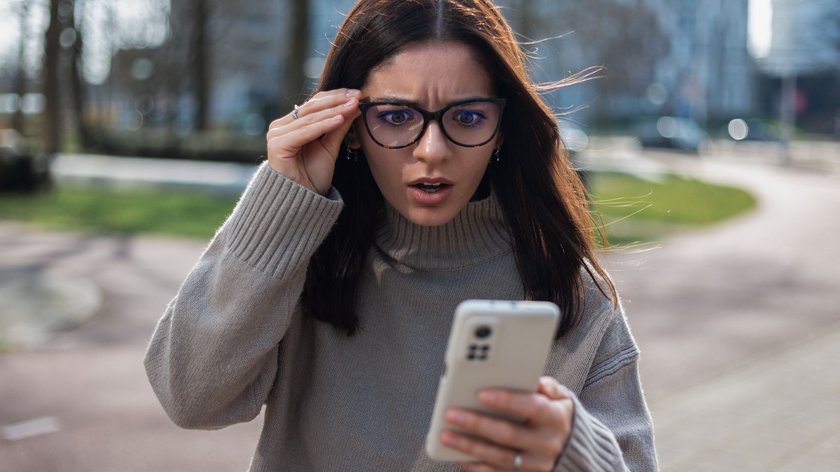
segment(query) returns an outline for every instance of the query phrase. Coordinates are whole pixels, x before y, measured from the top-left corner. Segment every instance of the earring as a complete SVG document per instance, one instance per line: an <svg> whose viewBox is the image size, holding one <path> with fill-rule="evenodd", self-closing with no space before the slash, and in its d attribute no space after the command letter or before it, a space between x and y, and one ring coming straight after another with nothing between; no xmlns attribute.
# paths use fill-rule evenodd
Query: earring
<svg viewBox="0 0 840 472"><path fill-rule="evenodd" d="M351 160L354 162L358 162L358 156L359 150L358 150L351 148L349 144L347 144L346 147L346 160L350 161Z"/></svg>
<svg viewBox="0 0 840 472"><path fill-rule="evenodd" d="M498 163L500 162L500 156L501 146L497 146L493 152L492 157L493 162Z"/></svg>

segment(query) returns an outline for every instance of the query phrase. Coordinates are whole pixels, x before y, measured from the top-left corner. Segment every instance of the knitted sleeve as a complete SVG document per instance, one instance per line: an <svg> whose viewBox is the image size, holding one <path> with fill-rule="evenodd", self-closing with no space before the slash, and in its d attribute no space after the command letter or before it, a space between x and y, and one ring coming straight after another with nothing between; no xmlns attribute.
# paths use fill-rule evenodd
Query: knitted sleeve
<svg viewBox="0 0 840 472"><path fill-rule="evenodd" d="M602 339L587 378L579 395L569 392L573 400L575 413L571 435L555 467L555 471L657 471L657 464L653 438L653 425L642 393L637 366L638 352L621 310L613 314L613 318Z"/></svg>
<svg viewBox="0 0 840 472"><path fill-rule="evenodd" d="M327 198L315 193L280 175L264 164L257 172L230 217L218 232L168 306L158 324L146 352L144 363L150 383L163 407L172 420L181 427L210 429L250 420L258 415L271 388L277 371L278 345L297 312L308 262L337 219L343 205L335 189Z"/></svg>

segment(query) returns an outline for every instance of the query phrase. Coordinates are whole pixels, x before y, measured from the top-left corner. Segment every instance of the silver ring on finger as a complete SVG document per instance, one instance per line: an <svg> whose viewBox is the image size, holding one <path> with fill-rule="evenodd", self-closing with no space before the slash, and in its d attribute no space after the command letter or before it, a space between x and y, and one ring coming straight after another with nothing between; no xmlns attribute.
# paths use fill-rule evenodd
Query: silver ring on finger
<svg viewBox="0 0 840 472"><path fill-rule="evenodd" d="M294 105L294 109L291 114L294 120L297 120L299 117L299 111L301 107L297 105Z"/></svg>
<svg viewBox="0 0 840 472"><path fill-rule="evenodd" d="M521 453L517 453L514 457L513 469L518 470L522 467L522 462L523 462Z"/></svg>

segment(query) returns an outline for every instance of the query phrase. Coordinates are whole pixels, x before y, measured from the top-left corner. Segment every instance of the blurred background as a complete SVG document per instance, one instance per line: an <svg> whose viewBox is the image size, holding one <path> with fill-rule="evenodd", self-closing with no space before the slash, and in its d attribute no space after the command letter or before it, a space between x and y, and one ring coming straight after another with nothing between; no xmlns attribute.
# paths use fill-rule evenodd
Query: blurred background
<svg viewBox="0 0 840 472"><path fill-rule="evenodd" d="M353 0L223 1L206 0L2 0L0 6L0 126L19 132L34 152L86 152L182 158L252 161L262 150L262 135L269 122L303 99L319 77L330 41ZM589 133L640 133L648 142L694 149L704 137L738 140L785 140L801 136L836 140L840 134L840 3L834 0L617 0L563 1L512 0L499 2L533 59L533 77L540 82L560 80L595 66L603 67L600 78L546 96L559 113L574 111L572 121Z"/></svg>
<svg viewBox="0 0 840 472"><path fill-rule="evenodd" d="M530 59L535 82L591 78L546 94L573 162L590 191L592 205L613 247L601 253L623 296L630 323L642 352L641 373L656 426L660 460L664 470L840 470L840 373L832 361L840 355L840 245L840 0L499 0ZM259 432L259 420L216 432L181 431L168 421L147 384L140 359L155 322L263 159L267 125L306 99L319 77L330 42L353 0L0 0L0 471L242 470L246 468Z"/></svg>

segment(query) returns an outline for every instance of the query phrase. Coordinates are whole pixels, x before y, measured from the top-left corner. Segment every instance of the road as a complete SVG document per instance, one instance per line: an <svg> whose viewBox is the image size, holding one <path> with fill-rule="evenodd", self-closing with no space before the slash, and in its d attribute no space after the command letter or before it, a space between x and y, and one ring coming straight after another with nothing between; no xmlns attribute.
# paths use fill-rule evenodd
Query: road
<svg viewBox="0 0 840 472"><path fill-rule="evenodd" d="M840 470L840 384L837 366L831 365L840 345L840 243L840 175L728 159L657 157L662 165L705 179L736 184L752 190L761 203L755 212L712 228L675 235L654 248L614 251L604 256L623 296L631 326L642 353L641 374L657 429L657 443L663 470ZM0 355L0 471L216 471L245 470L258 437L258 421L213 432L182 431L167 420L145 379L142 363L143 349L157 319L203 249L204 243L166 238L93 236L35 231L16 224L0 223L0 267L44 267L55 274L91 280L102 289L103 302L97 315L78 328L57 335L37 347ZM13 439L30 422L31 437Z"/></svg>

